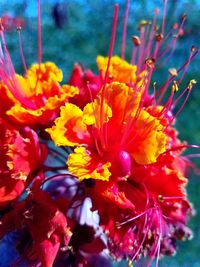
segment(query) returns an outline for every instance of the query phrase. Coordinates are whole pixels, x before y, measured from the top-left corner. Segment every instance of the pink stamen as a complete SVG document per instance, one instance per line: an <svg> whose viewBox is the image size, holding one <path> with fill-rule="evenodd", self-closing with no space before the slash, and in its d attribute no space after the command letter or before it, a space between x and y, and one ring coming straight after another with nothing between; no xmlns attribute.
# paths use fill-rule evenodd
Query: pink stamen
<svg viewBox="0 0 200 267"><path fill-rule="evenodd" d="M178 116L185 105L190 95L191 91L192 90L188 90L188 92L185 99L184 100L181 106L178 111L174 114L173 118L173 122L177 116Z"/></svg>
<svg viewBox="0 0 200 267"><path fill-rule="evenodd" d="M141 217L146 214L152 209L154 209L152 208L148 210L146 210L143 212L125 221L119 224L119 226L122 226L135 220Z"/></svg>
<svg viewBox="0 0 200 267"><path fill-rule="evenodd" d="M162 28L162 35L164 35L165 27L166 18L166 14L167 0L163 0L164 4L163 15Z"/></svg>
<svg viewBox="0 0 200 267"><path fill-rule="evenodd" d="M24 67L24 71L26 74L27 70L27 65L26 64L24 55L23 50L21 36L21 27L19 27L17 28L18 36L18 40L19 44L20 52L21 57L23 66Z"/></svg>
<svg viewBox="0 0 200 267"><path fill-rule="evenodd" d="M173 38L170 44L169 43L169 48L164 50L164 51L160 53L159 58L166 56L164 55L166 54L170 51L169 55L165 58L165 59L160 65L160 67L164 65L172 56L175 50L177 42L179 36L181 31L183 31L184 24L186 19L186 17L185 15L182 19L181 25L180 25L179 29L178 29L176 34ZM166 43L167 38L165 38L164 40Z"/></svg>
<svg viewBox="0 0 200 267"><path fill-rule="evenodd" d="M151 49L153 42L155 31L156 23L158 12L155 12L154 15L153 21L150 33L150 35L146 50L147 52L146 58L149 58L150 57Z"/></svg>
<svg viewBox="0 0 200 267"><path fill-rule="evenodd" d="M10 91L13 95L23 106L27 108L34 109L36 108L35 104L28 100L25 95L24 91L22 90L20 85L16 77L16 75L10 56L7 47L3 30L3 29L1 26L0 33L1 37L3 46L5 53L5 59L3 58L1 60L0 76ZM5 72L8 71L8 73ZM3 57L3 53L2 56Z"/></svg>
<svg viewBox="0 0 200 267"><path fill-rule="evenodd" d="M15 71L10 57L7 47L4 34L3 29L0 29L0 32L3 46L5 53L5 57L7 64L7 68L10 76L13 76L11 77L15 76Z"/></svg>
<svg viewBox="0 0 200 267"><path fill-rule="evenodd" d="M127 28L128 16L129 10L130 0L127 0L126 9L124 21L123 33L122 42L121 58L124 59L125 55L126 40Z"/></svg>
<svg viewBox="0 0 200 267"><path fill-rule="evenodd" d="M200 154L187 154L186 157L189 158L200 158Z"/></svg>
<svg viewBox="0 0 200 267"><path fill-rule="evenodd" d="M145 26L142 25L140 29L140 36L141 44L139 49L139 53L137 67L137 73L138 75L141 71L141 67L143 62L143 58L145 46Z"/></svg>
<svg viewBox="0 0 200 267"><path fill-rule="evenodd" d="M163 154L170 153L172 151L181 150L187 148L196 148L200 149L200 145L195 145L187 144L183 144L185 145L175 146L171 148L166 150Z"/></svg>
<svg viewBox="0 0 200 267"><path fill-rule="evenodd" d="M160 96L157 102L158 102L158 104L161 102L164 95L169 84L174 78L174 76L170 76L170 77L160 88L156 93L156 96L160 95ZM195 56L199 53L199 50L196 50L182 66L177 70L177 74L179 74L184 68L188 66L188 62L189 64Z"/></svg>
<svg viewBox="0 0 200 267"><path fill-rule="evenodd" d="M185 75L185 74L187 71L193 57L192 56L194 52L192 51L191 50L190 56L186 65L181 76L179 80L179 85L181 83Z"/></svg>
<svg viewBox="0 0 200 267"><path fill-rule="evenodd" d="M132 52L132 55L130 63L133 65L135 64L136 56L136 55L138 48L137 50L138 47L134 45Z"/></svg>
<svg viewBox="0 0 200 267"><path fill-rule="evenodd" d="M41 64L42 60L42 42L41 27L41 9L40 0L38 0L38 61L39 65Z"/></svg>
<svg viewBox="0 0 200 267"><path fill-rule="evenodd" d="M104 114L103 116L104 110L104 105L103 107L105 96L106 83L108 78L109 72L109 70L111 59L113 52L115 40L116 35L117 23L118 18L119 6L116 4L114 7L114 14L112 28L112 32L109 51L108 57L108 61L106 70L105 74L104 83L102 89L101 97L100 112L100 126L101 132L103 129L103 120ZM106 141L101 138L101 141L104 146L104 144L105 142ZM103 137L103 133L101 133L100 136Z"/></svg>

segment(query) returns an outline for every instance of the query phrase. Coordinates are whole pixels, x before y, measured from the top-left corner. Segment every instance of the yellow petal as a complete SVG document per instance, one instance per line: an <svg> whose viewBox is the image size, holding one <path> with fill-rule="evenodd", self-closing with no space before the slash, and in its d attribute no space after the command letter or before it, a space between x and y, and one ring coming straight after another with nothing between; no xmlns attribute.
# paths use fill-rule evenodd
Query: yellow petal
<svg viewBox="0 0 200 267"><path fill-rule="evenodd" d="M65 106L61 107L60 117L58 117L55 121L55 125L51 128L45 130L50 134L52 139L55 143L56 145L60 146L64 145L69 146L73 146L78 145L82 143L87 143L90 137L90 136L87 130L87 127L83 121L83 112L80 108L73 104L69 103L68 102Z"/></svg>
<svg viewBox="0 0 200 267"><path fill-rule="evenodd" d="M79 147L75 148L74 153L70 154L67 162L69 171L76 176L81 180L86 179L90 179L90 178L104 181L108 181L111 174L109 170L110 165L112 164L109 162L103 163L99 161L99 158L96 159L95 155L92 155L90 151L89 151L84 147Z"/></svg>
<svg viewBox="0 0 200 267"><path fill-rule="evenodd" d="M136 78L136 76L137 66L129 64L129 63L117 56L116 56L111 57L111 58L109 70L109 76L111 76L112 80L115 81L127 83L131 82L135 82ZM102 71L103 75L105 75L107 67L108 61L108 57L98 56L97 59L97 65L99 70Z"/></svg>
<svg viewBox="0 0 200 267"><path fill-rule="evenodd" d="M129 151L138 164L149 164L154 163L156 162L159 155L165 152L166 148L166 136L164 132L163 131L163 127L158 119L150 115L147 111L143 110L142 110L139 115L135 124L130 134L130 135L133 139L132 138L132 143L129 147Z"/></svg>
<svg viewBox="0 0 200 267"><path fill-rule="evenodd" d="M102 108L102 115L101 112L101 104L98 98L93 101L95 102L89 103L84 107L83 114L83 119L85 124L90 125L94 125L98 128L100 127L101 117L103 118L102 121L102 123L108 122L110 120L108 119L112 117L112 111L110 107L104 101Z"/></svg>

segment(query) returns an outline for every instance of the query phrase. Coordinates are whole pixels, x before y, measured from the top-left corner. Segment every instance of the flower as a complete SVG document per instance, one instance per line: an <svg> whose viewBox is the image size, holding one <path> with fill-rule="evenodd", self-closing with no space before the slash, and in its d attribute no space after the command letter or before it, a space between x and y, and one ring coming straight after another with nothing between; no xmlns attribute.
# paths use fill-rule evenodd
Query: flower
<svg viewBox="0 0 200 267"><path fill-rule="evenodd" d="M87 177L77 175L80 169L85 167L85 173L89 174L88 178L92 178L91 173L96 170L97 174L101 172L101 167L105 167L108 171L111 165L113 170L120 169L122 170L127 168L131 159L140 164L147 164L154 163L159 155L165 151L166 141L166 137L164 133L162 125L158 119L154 117L145 109L140 109L140 94L135 92L123 83L113 82L106 87L106 95L104 100L101 91L93 103L89 103L84 107L83 111L76 106L71 104L67 104L61 110L61 116L55 122L55 127L52 127L52 130L48 130L56 144L78 146L73 153L69 155L68 162L69 169L73 174L77 176L82 180ZM126 176L130 170L126 170L124 174L119 174L117 178ZM102 112L101 110L101 102L104 102ZM91 162L96 156L97 162ZM118 136L115 135L118 131ZM103 177L98 179L104 179Z"/></svg>
<svg viewBox="0 0 200 267"><path fill-rule="evenodd" d="M52 266L60 246L66 247L72 234L67 226L66 218L62 211L46 192L39 190L33 191L33 190L26 199L15 206L13 210L8 213L3 217L0 228L0 236L3 236L5 233L22 229L28 236L28 241L29 240L25 246L29 246L24 249L23 253L25 253L28 259L33 262L36 261L41 263L43 267L50 267ZM20 241L23 243L23 240Z"/></svg>
<svg viewBox="0 0 200 267"><path fill-rule="evenodd" d="M112 75L112 67L109 71L114 80L103 85L93 102L89 103L81 110L78 106L68 103L61 109L60 117L55 120L55 125L47 130L55 144L59 146L69 146L74 147L74 152L69 154L67 161L68 170L81 181L88 179L95 181L95 186L86 189L87 194L91 197L95 209L97 209L101 219L100 224L104 229L109 239L109 249L117 259L125 257L135 258L141 250L150 257L156 254L158 249L165 254L169 253L169 242L176 239L175 232L180 225L184 226L192 209L187 201L184 188L187 181L183 167L184 161L180 155L181 149L169 152L172 148L182 146L171 123L175 117L163 106L153 105L151 101L147 102L144 93L144 82L136 83L137 77L127 83L116 81L124 78L118 78L116 73L121 70L121 65L128 66L121 58L119 70L114 70L114 74ZM176 250L171 246L171 254ZM130 230L136 228L136 232ZM116 57L110 61L115 61Z"/></svg>
<svg viewBox="0 0 200 267"><path fill-rule="evenodd" d="M131 63L118 56L112 56L113 42L115 34L115 23L111 39L111 49L108 57L97 56L97 63L102 82L101 87L96 96L90 103L67 103L61 108L60 117L56 118L54 125L50 128L46 129L57 146L68 146L73 148L67 159L68 170L85 185L85 194L91 198L93 205L93 210L97 210L100 218L100 225L107 239L108 248L113 258L119 260L125 258L131 261L137 260L139 256L148 257L150 265L155 257L158 263L159 255L173 255L176 250L175 244L177 239L189 238L191 233L186 224L193 211L191 206L187 199L185 188L187 181L185 174L187 163L181 153L187 145L179 140L178 135L174 127L175 118L181 110L192 88L188 85L179 96L174 99L174 95L178 88L179 82L174 80L178 74L191 60L194 55L193 51L187 63L176 72L170 71L171 76L161 88L156 91L156 83L153 84L154 93L150 94L150 85L153 72L156 68L156 61L163 38L161 33L156 33L154 25L150 29L147 23L143 22L140 26L141 39L150 31L149 40L140 41L139 37L133 37L134 47ZM186 97L177 113L173 114L173 109L176 103L185 95ZM171 82L171 93L165 103L163 97ZM152 39L155 33L155 47ZM177 34L182 30L182 23ZM138 52L138 60L136 61L136 52Z"/></svg>
<svg viewBox="0 0 200 267"><path fill-rule="evenodd" d="M72 71L69 81L69 84L78 88L79 89L79 93L70 99L70 102L82 108L89 102L96 97L97 94L101 87L102 82L100 78L100 76L95 75L91 70L85 69L81 65L77 64L75 64Z"/></svg>
<svg viewBox="0 0 200 267"><path fill-rule="evenodd" d="M10 203L14 200L21 196L27 185L30 183L37 172L39 173L45 159L47 155L47 151L45 146L39 143L37 134L31 129L27 127L24 128L19 131L14 128L10 125L1 119L0 120L0 129L1 134L0 143L1 158L0 177L0 208L3 209Z"/></svg>
<svg viewBox="0 0 200 267"><path fill-rule="evenodd" d="M133 48L130 63L125 58L126 33L129 5L127 0L121 56L113 55L119 6L115 6L110 47L108 57L98 56L96 61L99 73L95 75L92 71L79 64L75 64L68 84L61 85L62 79L62 72L53 62L42 63L41 31L40 26L40 1L38 0L38 63L27 69L22 49L19 28L18 31L21 55L25 72L23 76L16 74L7 49L2 26L0 31L3 44L0 63L0 94L4 103L0 106L1 149L0 206L3 213L0 224L0 238L11 232L17 232L20 237L17 248L20 254L25 258L28 265L49 267L59 265L96 266L97 262L110 266L109 257L115 260L126 259L129 263L143 261L149 266L155 261L157 267L160 255L173 255L176 251L176 241L190 238L192 233L187 226L188 220L193 213L193 209L187 198L186 187L188 181L186 172L190 163L187 157L182 155L186 147L199 147L180 141L174 122L185 104L196 81L192 79L184 89L179 89L184 75L191 61L198 51L193 47L187 61L179 69L169 68L169 76L164 84L158 88L156 83L152 81L153 74L173 53L178 36L183 34L184 16L180 24L176 24L169 32L165 34L166 2L164 0L164 14L161 29L156 27L158 10L155 11L153 22L141 21L139 28L140 36L132 36Z"/></svg>
<svg viewBox="0 0 200 267"><path fill-rule="evenodd" d="M20 126L29 125L35 128L43 126L48 126L55 118L59 111L59 108L71 97L78 93L78 88L67 85L60 85L62 78L62 72L54 63L50 62L32 65L26 72L24 76L17 75L11 66L9 72L7 73L5 65L6 59L1 62L1 71L0 75L1 79L0 89L0 93L5 101L4 105L0 109L1 116L2 116Z"/></svg>

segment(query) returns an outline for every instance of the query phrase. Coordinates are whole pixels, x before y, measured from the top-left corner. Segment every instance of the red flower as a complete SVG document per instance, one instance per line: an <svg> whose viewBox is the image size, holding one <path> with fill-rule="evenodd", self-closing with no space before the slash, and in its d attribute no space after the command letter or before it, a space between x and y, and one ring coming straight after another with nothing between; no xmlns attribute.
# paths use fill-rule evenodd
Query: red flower
<svg viewBox="0 0 200 267"><path fill-rule="evenodd" d="M86 70L78 64L75 64L70 78L69 80L69 84L78 88L79 90L79 94L73 97L70 102L82 108L88 103L95 98L101 87L102 83L100 77L96 75L94 75L92 71L87 69Z"/></svg>
<svg viewBox="0 0 200 267"><path fill-rule="evenodd" d="M15 231L21 229L28 232L31 237L31 243L28 243L28 248L25 252L27 257L31 260L39 261L42 265L42 267L49 267L53 266L53 263L60 247L68 248L67 247L71 236L71 232L67 226L67 221L65 216L54 201L51 198L48 193L41 190L31 191L26 200L19 203L14 206L13 210L6 214L2 219L0 227L0 237L11 231Z"/></svg>
<svg viewBox="0 0 200 267"><path fill-rule="evenodd" d="M42 165L46 157L47 153L45 146L39 143L37 134L34 131L27 127L18 131L1 119L0 120L0 150L1 154L0 169L1 170L0 177L0 207L2 208L15 199L21 195L24 190L26 186L33 178L36 173L39 172Z"/></svg>

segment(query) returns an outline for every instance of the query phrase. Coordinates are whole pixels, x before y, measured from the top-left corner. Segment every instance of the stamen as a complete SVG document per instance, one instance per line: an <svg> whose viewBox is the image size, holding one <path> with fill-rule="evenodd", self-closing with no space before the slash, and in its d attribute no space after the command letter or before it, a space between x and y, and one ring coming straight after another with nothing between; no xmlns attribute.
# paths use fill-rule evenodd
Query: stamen
<svg viewBox="0 0 200 267"><path fill-rule="evenodd" d="M129 10L130 0L127 0L126 9L124 21L123 34L122 41L122 45L121 58L124 59L125 54L126 38L127 28L128 16Z"/></svg>
<svg viewBox="0 0 200 267"><path fill-rule="evenodd" d="M41 0L38 0L38 61L39 65L41 64L42 60L42 43L41 28L41 11L40 6L41 8L40 1Z"/></svg>
<svg viewBox="0 0 200 267"><path fill-rule="evenodd" d="M19 43L20 53L24 69L25 73L27 72L27 65L26 64L24 55L22 46L21 33L21 27L19 27L21 26L17 27L18 39Z"/></svg>
<svg viewBox="0 0 200 267"><path fill-rule="evenodd" d="M166 14L167 0L163 0L164 4L163 15L162 28L162 35L164 35L165 27L166 18Z"/></svg>
<svg viewBox="0 0 200 267"><path fill-rule="evenodd" d="M169 84L174 78L174 76L171 76L160 88L156 93L156 96L160 95L158 101L157 100L158 104L161 102L164 95L167 89ZM185 67L189 65L187 64L190 63L195 56L199 53L199 49L197 49L194 53L190 55L189 59L177 70L177 74L178 74L183 70L184 70Z"/></svg>
<svg viewBox="0 0 200 267"><path fill-rule="evenodd" d="M104 103L105 95L106 83L108 78L109 72L109 70L111 59L113 52L115 40L116 35L117 23L118 18L119 6L116 4L114 7L114 14L112 28L112 33L111 38L109 51L108 60L107 66L104 79L104 83L102 89L101 97L100 114L100 131L103 131L103 121ZM104 140L101 138L102 145L104 144ZM102 134L101 132L100 137L103 137L103 133Z"/></svg>
<svg viewBox="0 0 200 267"><path fill-rule="evenodd" d="M132 52L131 62L130 62L133 66L135 63L136 55L137 49L138 51L138 46L142 45L141 44L140 38L137 36L132 36L132 41L134 45Z"/></svg>

